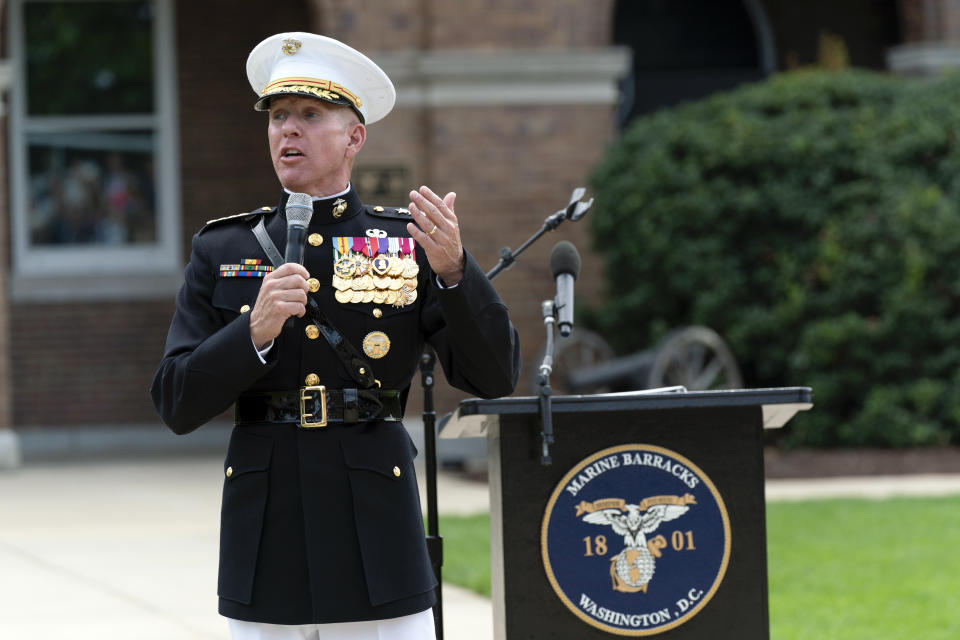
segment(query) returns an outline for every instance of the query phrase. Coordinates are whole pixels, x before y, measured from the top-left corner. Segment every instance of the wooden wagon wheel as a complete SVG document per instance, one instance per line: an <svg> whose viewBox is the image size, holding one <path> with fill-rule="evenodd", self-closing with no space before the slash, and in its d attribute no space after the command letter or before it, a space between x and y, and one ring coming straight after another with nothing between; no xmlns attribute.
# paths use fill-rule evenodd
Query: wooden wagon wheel
<svg viewBox="0 0 960 640"><path fill-rule="evenodd" d="M714 330L701 326L692 326L676 330L667 334L657 347L655 358L648 377L647 386L651 388L679 385L683 385L689 390L729 389L742 388L743 380L735 358L724 340Z"/></svg>

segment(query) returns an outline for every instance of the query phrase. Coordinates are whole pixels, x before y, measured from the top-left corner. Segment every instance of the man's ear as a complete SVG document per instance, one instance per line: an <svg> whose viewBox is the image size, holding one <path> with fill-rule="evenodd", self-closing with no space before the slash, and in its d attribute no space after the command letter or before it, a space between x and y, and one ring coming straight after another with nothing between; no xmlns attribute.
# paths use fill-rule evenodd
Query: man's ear
<svg viewBox="0 0 960 640"><path fill-rule="evenodd" d="M349 141L345 151L347 157L351 158L356 155L360 151L364 144L366 135L365 132L365 126L361 123L357 121L348 126L348 131Z"/></svg>

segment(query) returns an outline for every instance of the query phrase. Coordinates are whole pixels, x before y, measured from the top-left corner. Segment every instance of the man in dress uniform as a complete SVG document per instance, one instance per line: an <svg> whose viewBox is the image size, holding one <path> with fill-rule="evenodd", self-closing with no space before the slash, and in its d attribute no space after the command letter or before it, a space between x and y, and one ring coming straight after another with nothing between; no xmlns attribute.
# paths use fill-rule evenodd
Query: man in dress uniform
<svg viewBox="0 0 960 640"><path fill-rule="evenodd" d="M410 384L426 342L433 347L450 383L482 398L511 394L519 373L519 344L506 308L476 262L462 247L452 193L442 198L426 187L411 192L406 209L364 205L350 182L352 163L365 141L366 126L387 115L396 99L393 85L381 69L360 53L330 38L298 32L273 35L250 52L247 74L258 99L254 108L267 112L270 158L284 191L279 206L211 221L196 234L161 362L150 390L159 414L174 433L188 433L234 405L236 421L225 461L220 543L219 606L235 639L338 638L356 639L433 638L434 577L427 553L413 462L417 452L401 421ZM310 211L302 264L284 261L280 253L298 207Z"/></svg>

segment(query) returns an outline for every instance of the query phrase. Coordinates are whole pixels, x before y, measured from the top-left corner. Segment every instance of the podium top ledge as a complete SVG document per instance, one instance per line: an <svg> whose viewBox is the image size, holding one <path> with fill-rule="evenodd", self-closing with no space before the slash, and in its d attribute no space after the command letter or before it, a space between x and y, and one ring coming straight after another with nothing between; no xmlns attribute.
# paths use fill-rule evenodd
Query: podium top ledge
<svg viewBox="0 0 960 640"><path fill-rule="evenodd" d="M664 391L652 390L602 394L551 396L551 409L553 413L588 413L664 409L754 407L762 407L764 428L777 428L782 426L799 411L812 408L812 390L808 387L785 387L741 390L686 391L681 388ZM441 438L477 437L486 435L490 426L499 421L499 416L506 414L538 414L540 400L534 396L518 396L490 400L472 399L460 402L457 411L441 420Z"/></svg>

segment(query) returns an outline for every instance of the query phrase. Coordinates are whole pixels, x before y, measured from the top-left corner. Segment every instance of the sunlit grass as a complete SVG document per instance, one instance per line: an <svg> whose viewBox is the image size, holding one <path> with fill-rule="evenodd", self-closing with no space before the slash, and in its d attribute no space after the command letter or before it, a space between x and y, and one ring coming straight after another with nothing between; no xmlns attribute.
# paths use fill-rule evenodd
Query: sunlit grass
<svg viewBox="0 0 960 640"><path fill-rule="evenodd" d="M928 640L955 640L960 637L960 497L941 498L902 498L886 500L834 500L768 504L767 525L771 634L772 640L899 640L913 637ZM489 518L485 515L465 517L445 516L440 518L440 534L444 539L444 580L490 596Z"/></svg>

